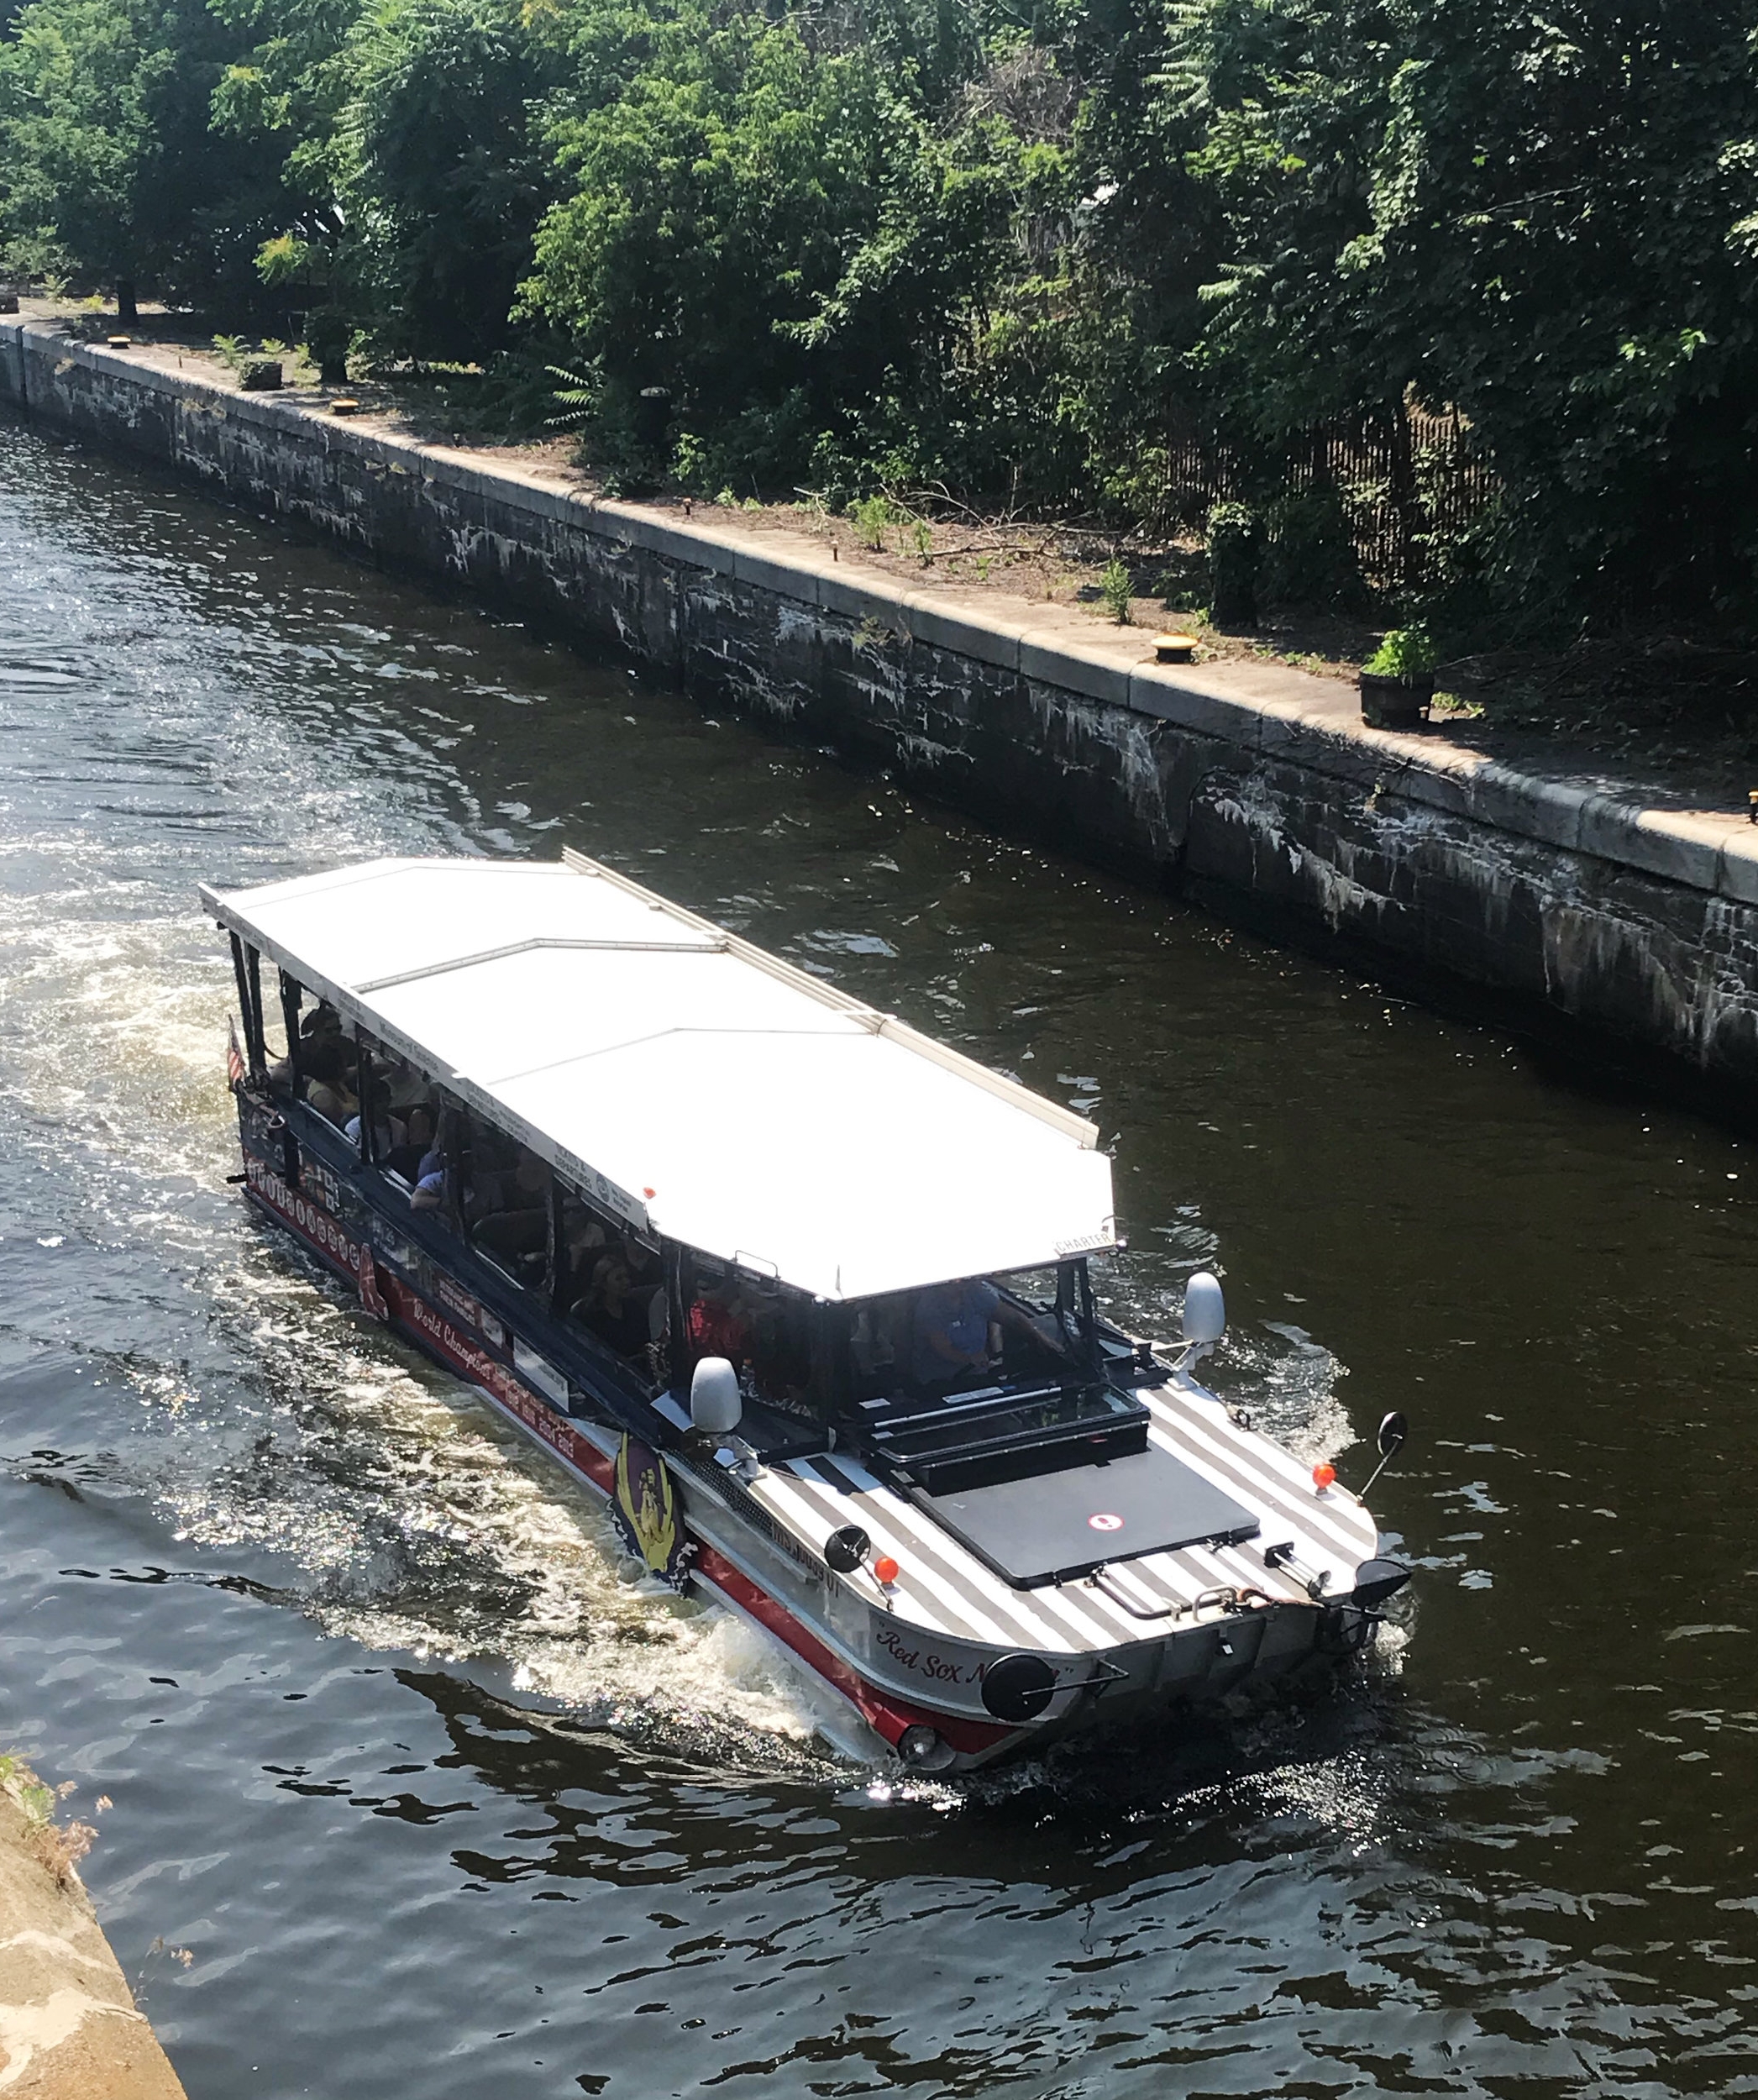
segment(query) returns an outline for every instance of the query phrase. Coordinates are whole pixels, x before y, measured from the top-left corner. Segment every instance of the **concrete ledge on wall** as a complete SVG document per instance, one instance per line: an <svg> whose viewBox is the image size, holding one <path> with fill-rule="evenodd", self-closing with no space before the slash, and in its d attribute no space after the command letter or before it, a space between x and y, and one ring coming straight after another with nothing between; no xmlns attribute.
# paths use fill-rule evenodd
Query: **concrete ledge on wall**
<svg viewBox="0 0 1758 2100"><path fill-rule="evenodd" d="M782 727L875 756L947 799L1050 834L1064 848L1239 894L1335 936L1506 989L1688 1061L1758 1072L1758 829L1746 821L1744 790L1707 797L1463 724L1395 734L1364 725L1353 685L1263 659L1162 666L1142 629L1115 627L1078 609L882 567L774 524L608 498L543 461L418 440L379 415L337 419L323 399L241 394L222 374L178 369L175 344L119 350L75 342L50 318L0 322L0 393L35 414L195 475L204 487L340 538L357 553L491 590Z"/></svg>

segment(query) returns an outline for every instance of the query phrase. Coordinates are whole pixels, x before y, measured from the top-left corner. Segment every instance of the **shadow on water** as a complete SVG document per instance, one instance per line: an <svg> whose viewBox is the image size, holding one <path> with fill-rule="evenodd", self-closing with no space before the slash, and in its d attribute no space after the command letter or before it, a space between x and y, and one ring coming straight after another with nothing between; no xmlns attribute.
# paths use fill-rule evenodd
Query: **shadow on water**
<svg viewBox="0 0 1758 2100"><path fill-rule="evenodd" d="M195 2099L321 2092L328 2100L683 2092L1031 2095L1735 2093L1758 2083L1751 1646L1755 1184L1743 1142L1647 1096L1566 1084L1524 1049L1099 877L917 810L895 782L855 778L459 605L435 602L117 467L0 428L0 1553L4 1733L108 1809L90 1868L106 1922ZM193 891L389 851L554 855L564 837L1099 1119L1132 1246L1105 1287L1127 1325L1163 1334L1192 1266L1223 1268L1234 1321L1215 1378L1299 1452L1365 1473L1364 1429L1399 1405L1415 1435L1375 1501L1421 1575L1383 1670L1306 1704L1076 1749L952 1787L906 1784L858 1756L828 1696L743 1625L634 1584L593 1509L459 1387L391 1341L239 1204L220 1063L230 973Z"/></svg>

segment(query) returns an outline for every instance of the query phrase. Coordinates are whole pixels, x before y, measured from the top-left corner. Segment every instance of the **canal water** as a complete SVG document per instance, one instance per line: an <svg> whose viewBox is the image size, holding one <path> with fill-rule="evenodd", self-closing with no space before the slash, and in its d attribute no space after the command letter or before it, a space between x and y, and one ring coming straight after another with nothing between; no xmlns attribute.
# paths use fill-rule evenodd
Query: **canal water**
<svg viewBox="0 0 1758 2100"><path fill-rule="evenodd" d="M1083 870L983 835L817 752L785 748L464 604L443 603L18 424L0 424L0 1737L37 1758L99 1833L88 1878L117 1950L196 2100L680 2095L1697 2094L1758 2089L1758 1790L1754 1789L1758 1166L1729 1135ZM823 1697L774 1649L724 1617L644 1594L585 1504L450 1382L377 1331L243 1205L221 1066L230 974L194 894L388 851L554 856L565 841L593 853L1096 1117L1114 1148L1130 1245L1105 1289L1138 1331L1165 1333L1194 1264L1223 1268L1234 1324L1215 1380L1358 1483L1380 1413L1405 1408L1414 1435L1375 1502L1420 1572L1384 1660L1366 1679L1312 1705L1058 1758L962 1785L905 1785L865 1759Z"/></svg>

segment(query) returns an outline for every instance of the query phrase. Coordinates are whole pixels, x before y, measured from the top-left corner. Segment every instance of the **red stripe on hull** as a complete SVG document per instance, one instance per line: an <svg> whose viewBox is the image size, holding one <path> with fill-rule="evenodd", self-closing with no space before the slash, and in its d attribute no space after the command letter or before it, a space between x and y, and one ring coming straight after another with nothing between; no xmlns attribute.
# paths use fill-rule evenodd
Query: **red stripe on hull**
<svg viewBox="0 0 1758 2100"><path fill-rule="evenodd" d="M714 1546L698 1539L692 1570L777 1638L845 1699L893 1747L912 1725L931 1726L957 1753L969 1756L989 1752L1019 1731L902 1702L868 1682L783 1604L745 1575ZM398 1278L375 1267L374 1279L392 1320L429 1354L469 1381L564 1459L608 1501L614 1490L615 1462L527 1390L507 1368L487 1354ZM258 1159L245 1154L249 1194L337 1272L359 1285L364 1244L352 1238L325 1208L292 1191Z"/></svg>
<svg viewBox="0 0 1758 2100"><path fill-rule="evenodd" d="M769 1630L849 1702L887 1742L895 1747L906 1730L916 1725L933 1727L956 1752L969 1755L989 1751L1015 1732L1009 1729L905 1704L878 1689L818 1639L790 1611L744 1575L711 1545L701 1543L693 1571L715 1584L728 1599Z"/></svg>

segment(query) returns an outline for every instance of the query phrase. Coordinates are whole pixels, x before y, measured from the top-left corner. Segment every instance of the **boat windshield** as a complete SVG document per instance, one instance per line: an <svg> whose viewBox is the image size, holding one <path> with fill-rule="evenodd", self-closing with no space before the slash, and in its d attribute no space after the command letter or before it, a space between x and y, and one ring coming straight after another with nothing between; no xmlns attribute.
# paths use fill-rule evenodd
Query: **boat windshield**
<svg viewBox="0 0 1758 2100"><path fill-rule="evenodd" d="M1097 1373L1090 1294L1084 1262L1067 1262L1056 1267L942 1284L866 1301L851 1309L848 1348L853 1396L863 1406L889 1400L927 1401L968 1398L981 1392L1089 1383Z"/></svg>

